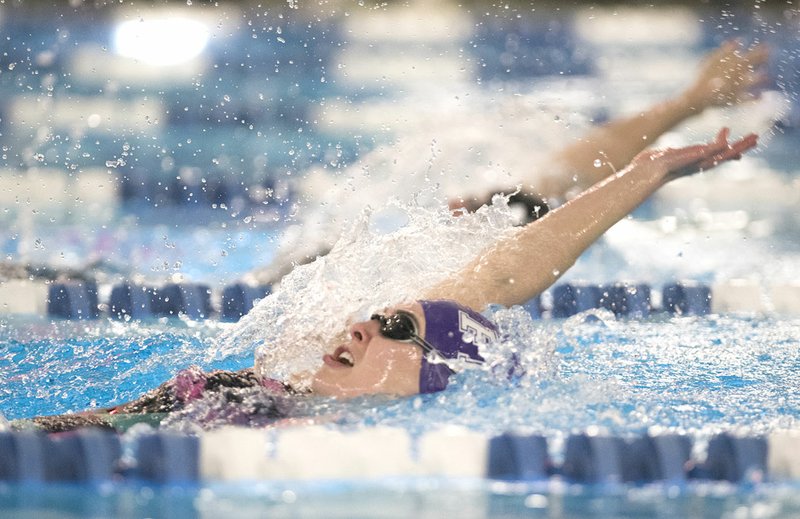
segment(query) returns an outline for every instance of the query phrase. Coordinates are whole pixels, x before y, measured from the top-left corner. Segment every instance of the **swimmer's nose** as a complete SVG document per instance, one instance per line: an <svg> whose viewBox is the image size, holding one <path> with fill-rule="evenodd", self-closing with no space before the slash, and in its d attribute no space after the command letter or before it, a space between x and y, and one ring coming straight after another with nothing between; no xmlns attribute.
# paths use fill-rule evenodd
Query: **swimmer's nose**
<svg viewBox="0 0 800 519"><path fill-rule="evenodd" d="M371 338L377 334L379 325L377 321L370 320L372 321L366 321L353 324L350 328L350 334L354 342L359 343L363 343L365 346L371 339Z"/></svg>

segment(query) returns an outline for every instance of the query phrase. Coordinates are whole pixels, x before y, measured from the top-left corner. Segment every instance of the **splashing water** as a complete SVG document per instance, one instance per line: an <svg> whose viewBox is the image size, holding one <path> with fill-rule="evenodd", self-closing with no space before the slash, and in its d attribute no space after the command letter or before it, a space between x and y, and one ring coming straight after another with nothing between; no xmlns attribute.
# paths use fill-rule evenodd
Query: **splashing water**
<svg viewBox="0 0 800 519"><path fill-rule="evenodd" d="M359 219L365 201L376 207L384 207L392 199L419 206L434 207L443 201L459 197L483 199L494 191L512 192L522 182L540 186L565 173L554 163L551 154L576 138L589 127L588 118L577 114L570 115L570 125L563 124L555 114L563 111L565 107L555 106L546 88L514 90L500 94L464 86L464 95L453 98L451 90L433 91L429 89L379 105L369 104L364 109L373 109L385 115L387 110L398 110L405 115L392 125L390 142L381 143L346 167L315 166L301 174L294 188L299 194L297 223L288 227L279 242L273 262L257 271L259 279L269 282L290 271L292 264L330 249L339 235ZM588 96L577 95L563 102L573 107L585 104ZM359 132L364 129L357 126L351 130Z"/></svg>
<svg viewBox="0 0 800 519"><path fill-rule="evenodd" d="M286 380L291 374L318 367L322 355L336 337L342 337L348 323L366 319L374 310L417 299L429 288L461 268L501 235L513 232L512 218L504 198L497 196L496 203L475 213L454 216L445 209L428 209L418 205L393 202L379 212L367 208L349 231L342 236L328 255L296 269L284 278L273 294L263 300L232 330L222 336L217 345L216 355L226 355L259 346L256 361L257 371L261 376Z"/></svg>

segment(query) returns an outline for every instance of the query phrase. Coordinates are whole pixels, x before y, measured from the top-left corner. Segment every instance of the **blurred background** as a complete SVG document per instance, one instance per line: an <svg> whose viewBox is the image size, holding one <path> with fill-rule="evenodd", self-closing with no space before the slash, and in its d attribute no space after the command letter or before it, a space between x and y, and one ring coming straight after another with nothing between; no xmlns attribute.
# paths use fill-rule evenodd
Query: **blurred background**
<svg viewBox="0 0 800 519"><path fill-rule="evenodd" d="M723 123L740 132L759 129L767 143L727 190L699 183L690 191L668 192L637 213L644 219L661 218L662 228L705 213L707 225L719 223L712 214L724 214L724 225L758 236L782 233L781 246L796 249L799 153L800 19L796 2L763 2L609 3L408 1L400 2L337 1L114 3L73 0L59 3L15 1L0 4L0 246L4 275L55 275L66 270L88 271L101 277L179 278L224 283L271 262L280 236L290 224L304 225L303 214L327 188L326 178L346 184L373 151L386 146L383 167L369 171L376 182L406 182L396 160L419 156L453 162L474 173L502 162L509 168L529 166L537 152L564 143L591 126L644 107L685 87L703 54L729 37L749 43L768 42L773 48L767 92L760 103L700 120L666 136L666 143L706 139ZM382 202L357 186L367 194L350 200L356 206Z"/></svg>

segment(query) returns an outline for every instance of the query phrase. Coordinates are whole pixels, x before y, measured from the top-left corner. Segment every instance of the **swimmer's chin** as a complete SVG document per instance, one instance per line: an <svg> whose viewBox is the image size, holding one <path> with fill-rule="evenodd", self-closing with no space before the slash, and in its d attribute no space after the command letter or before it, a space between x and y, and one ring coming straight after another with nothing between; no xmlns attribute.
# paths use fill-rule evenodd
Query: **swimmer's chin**
<svg viewBox="0 0 800 519"><path fill-rule="evenodd" d="M316 371L305 371L296 373L289 377L288 382L292 389L300 393L305 393L314 396L325 397L329 397L346 400L369 394L369 391L359 391L341 384L331 381L326 381L322 372L326 370L353 369L335 361L338 367L325 364Z"/></svg>
<svg viewBox="0 0 800 519"><path fill-rule="evenodd" d="M400 385L394 384L390 387L380 382L373 384L359 385L347 380L343 380L335 376L330 378L330 371L339 372L353 368L341 365L337 369L324 366L318 372L313 375L309 384L310 394L321 397L348 400L365 397L380 397L388 399L411 397L418 394L418 380L405 384Z"/></svg>

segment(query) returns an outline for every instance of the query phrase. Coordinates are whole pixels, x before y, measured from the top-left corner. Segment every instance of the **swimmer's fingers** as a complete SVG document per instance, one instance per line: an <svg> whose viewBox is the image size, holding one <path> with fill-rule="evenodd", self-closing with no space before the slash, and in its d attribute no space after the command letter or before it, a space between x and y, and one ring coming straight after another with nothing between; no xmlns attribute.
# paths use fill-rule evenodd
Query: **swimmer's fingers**
<svg viewBox="0 0 800 519"><path fill-rule="evenodd" d="M710 169L724 162L734 160L739 160L745 152L756 147L758 138L756 134L749 134L741 139L729 144L726 149L699 163L700 171Z"/></svg>
<svg viewBox="0 0 800 519"><path fill-rule="evenodd" d="M667 181L711 169L722 163L733 160L739 160L743 153L757 146L757 134L751 134L731 143L727 141L729 133L728 129L724 129L719 132L717 139L706 145L692 146L680 149L673 160L667 165L670 169L665 181Z"/></svg>
<svg viewBox="0 0 800 519"><path fill-rule="evenodd" d="M697 171L697 167L703 162L714 156L722 153L728 149L728 144L729 128L722 128L718 133L715 139L709 143L692 145L680 148L670 148L655 152L651 159L660 162L663 167L670 173L672 177L690 174Z"/></svg>

